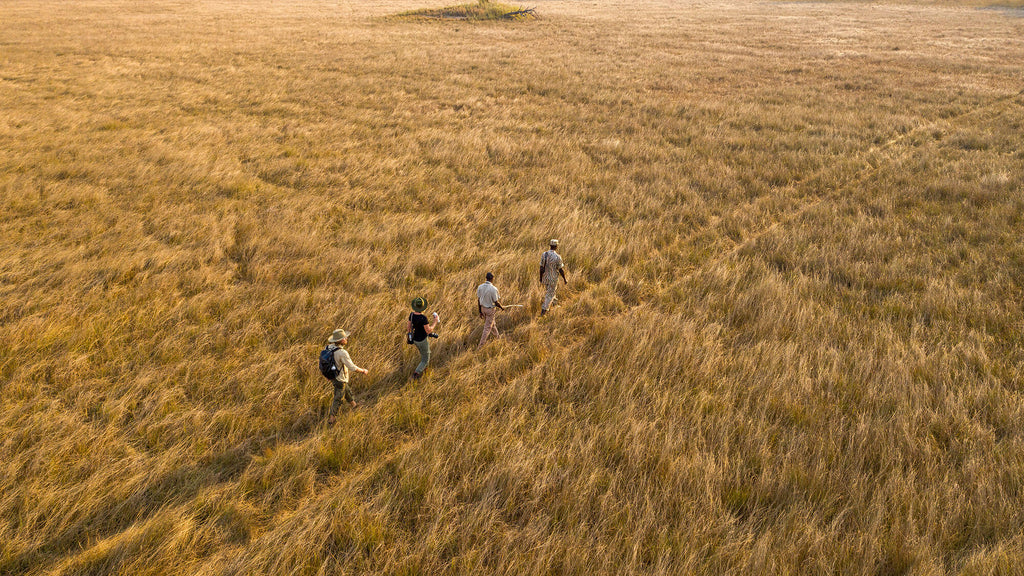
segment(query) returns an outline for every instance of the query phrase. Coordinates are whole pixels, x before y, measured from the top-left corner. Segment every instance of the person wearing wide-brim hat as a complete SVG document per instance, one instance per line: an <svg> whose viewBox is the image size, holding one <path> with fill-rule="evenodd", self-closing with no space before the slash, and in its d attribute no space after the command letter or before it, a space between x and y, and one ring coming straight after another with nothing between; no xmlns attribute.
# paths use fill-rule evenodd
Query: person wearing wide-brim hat
<svg viewBox="0 0 1024 576"><path fill-rule="evenodd" d="M368 375L368 370L361 368L354 364L348 352L343 346L347 345L350 333L340 328L334 330L328 341L328 349L333 348L333 356L335 364L338 368L338 374L332 381L334 385L334 396L329 415L328 424L333 425L336 420L336 415L342 401L348 402L353 408L359 405L354 399L349 386L349 370Z"/></svg>
<svg viewBox="0 0 1024 576"><path fill-rule="evenodd" d="M420 361L413 374L414 379L421 378L429 362L431 353L428 337L433 334L435 328L439 322L438 314L434 311L433 316L434 323L430 323L428 318L423 312L429 307L426 298L418 297L411 301L411 307L413 311L408 317L407 332L412 334L412 342L420 352Z"/></svg>
<svg viewBox="0 0 1024 576"><path fill-rule="evenodd" d="M557 281L560 275L566 285L568 283L564 272L562 259L557 252L559 241L556 239L551 239L549 243L550 249L542 254L539 277L540 281L546 288L541 310L541 316L547 313L553 301L557 299L555 295L557 285Z"/></svg>

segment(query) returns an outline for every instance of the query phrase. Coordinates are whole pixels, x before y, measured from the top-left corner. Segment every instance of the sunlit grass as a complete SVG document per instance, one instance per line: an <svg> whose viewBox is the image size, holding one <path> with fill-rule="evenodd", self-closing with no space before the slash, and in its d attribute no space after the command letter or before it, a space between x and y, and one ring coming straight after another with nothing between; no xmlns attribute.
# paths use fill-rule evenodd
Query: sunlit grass
<svg viewBox="0 0 1024 576"><path fill-rule="evenodd" d="M1024 177L1021 19L991 10L923 4L804 3L542 2L543 17L521 27L391 19L429 2L155 2L14 0L0 3L0 566L0 574L1016 574L1024 561L1024 439L1021 434ZM338 325L352 331L350 354L371 373L351 380L361 407L324 426L332 389L316 370L317 352ZM444 319L431 369L421 381L408 379L419 357L403 340L408 302L424 295ZM491 270L505 302L525 305L498 317L503 336L481 349L473 290ZM538 260L552 237L560 238L569 280L551 314L539 319Z"/></svg>

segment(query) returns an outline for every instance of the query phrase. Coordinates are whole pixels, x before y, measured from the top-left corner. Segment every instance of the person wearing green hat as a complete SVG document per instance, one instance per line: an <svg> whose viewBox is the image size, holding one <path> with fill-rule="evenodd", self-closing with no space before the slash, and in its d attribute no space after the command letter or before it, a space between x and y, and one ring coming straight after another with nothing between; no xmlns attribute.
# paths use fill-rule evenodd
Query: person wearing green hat
<svg viewBox="0 0 1024 576"><path fill-rule="evenodd" d="M335 329L328 341L328 350L333 350L333 357L335 364L338 368L336 377L332 379L334 386L334 395L329 414L328 425L334 425L336 420L336 414L343 400L347 402L354 408L359 405L354 399L349 386L349 370L363 374L368 374L368 370L361 368L354 364L348 352L343 346L347 345L350 333L342 329Z"/></svg>
<svg viewBox="0 0 1024 576"><path fill-rule="evenodd" d="M412 333L412 342L420 352L420 362L412 375L415 380L421 378L429 362L431 351L428 336L432 334L439 321L438 313L434 312L433 317L434 322L432 324L423 313L428 306L427 299L418 297L412 300L411 305L413 311L409 316L407 326L407 333Z"/></svg>

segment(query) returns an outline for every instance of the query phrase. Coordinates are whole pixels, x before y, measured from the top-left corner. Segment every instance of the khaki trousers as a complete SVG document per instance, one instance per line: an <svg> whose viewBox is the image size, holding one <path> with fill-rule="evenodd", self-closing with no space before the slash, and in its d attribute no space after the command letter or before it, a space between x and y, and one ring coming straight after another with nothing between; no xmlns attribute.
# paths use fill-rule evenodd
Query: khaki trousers
<svg viewBox="0 0 1024 576"><path fill-rule="evenodd" d="M484 319L484 326L480 341L480 346L483 346L492 332L496 338L500 335L495 320L495 314L496 308L490 308L482 307L481 309Z"/></svg>
<svg viewBox="0 0 1024 576"><path fill-rule="evenodd" d="M350 403L354 399L349 386L348 382L342 382L336 379L332 381L334 385L334 394L333 401L331 405L329 415L334 416L337 412L343 400Z"/></svg>

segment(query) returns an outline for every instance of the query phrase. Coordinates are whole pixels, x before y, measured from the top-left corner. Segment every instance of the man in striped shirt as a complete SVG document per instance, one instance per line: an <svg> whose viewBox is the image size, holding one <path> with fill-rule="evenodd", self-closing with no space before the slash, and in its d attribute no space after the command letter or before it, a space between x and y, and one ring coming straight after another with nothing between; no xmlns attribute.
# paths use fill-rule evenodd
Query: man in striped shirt
<svg viewBox="0 0 1024 576"><path fill-rule="evenodd" d="M562 259L557 252L559 242L556 238L550 241L550 250L543 253L540 268L540 273L539 278L541 283L545 285L546 289L541 311L542 316L547 313L551 304L556 298L555 294L557 286L557 281L560 275L566 285L568 283L564 272Z"/></svg>

